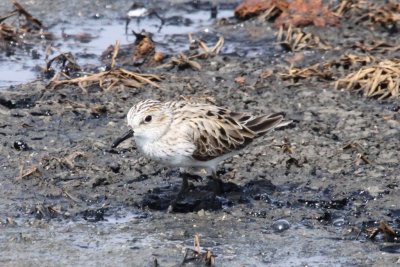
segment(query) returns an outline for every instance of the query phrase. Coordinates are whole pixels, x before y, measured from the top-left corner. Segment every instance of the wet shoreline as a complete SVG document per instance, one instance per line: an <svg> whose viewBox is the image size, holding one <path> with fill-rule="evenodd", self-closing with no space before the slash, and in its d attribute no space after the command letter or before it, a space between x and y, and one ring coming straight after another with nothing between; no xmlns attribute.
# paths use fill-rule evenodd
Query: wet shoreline
<svg viewBox="0 0 400 267"><path fill-rule="evenodd" d="M346 89L334 90L334 81L363 66L370 66L365 56L372 56L376 62L400 57L398 51L365 53L350 45L365 39L366 43L376 40L395 43L395 37L379 27L372 31L361 24L355 31L351 21L342 20L341 26L323 28L311 27L305 28L333 46L328 50L314 48L290 53L275 42L276 28L270 23L257 20L237 21L233 18L224 23L209 21L208 16L193 34L194 38L205 36L205 42L211 49L223 35L224 43L219 54L211 55L198 48L190 50L186 32L172 38L182 50L164 49L155 41L155 50L166 53L165 64L182 52L188 57L202 53L202 57L190 58L196 63L175 65L169 68L142 65L138 67L131 63L133 43L129 42L121 46L117 66L141 75L149 73L163 78L152 81L160 87L144 83L137 88L120 85L110 89L93 84L83 88L76 84L66 84L50 87L46 79L3 87L0 92L0 165L2 172L0 183L0 262L2 266L55 265L116 266L158 266L180 266L186 251L195 252L194 237L200 235L201 254L211 250L216 266L377 266L390 266L398 264L400 255L398 234L400 218L399 207L400 114L398 98L379 100ZM218 105L255 114L285 111L293 126L275 131L220 166L219 174L224 181L223 194L216 204L209 199L209 180L191 181L191 194L180 201L179 212L169 213L165 210L179 188L181 181L179 170L166 168L145 158L137 151L133 140L127 140L115 149L110 147L115 138L127 131L125 116L130 107L140 100L152 98L166 101L177 99L181 96L212 97ZM21 1L28 10L54 27L63 27L60 22L78 12L67 4L45 2L35 5ZM98 13L124 27L119 19L131 3L102 1L90 10L91 1L84 1L76 24ZM306 78L288 75L290 65L300 68L312 66L317 63L322 63ZM194 264L205 265L205 253L186 265ZM172 10L180 5L164 5L161 9ZM78 42L75 48L85 50L85 45ZM343 55L358 55L349 61ZM95 68L110 66L103 62ZM10 10L1 4L0 11ZM192 10L192 6L186 3L185 8ZM385 226L395 231L393 236ZM204 28L211 32L204 36ZM129 63L120 66L124 59ZM116 40L109 40L110 47Z"/></svg>

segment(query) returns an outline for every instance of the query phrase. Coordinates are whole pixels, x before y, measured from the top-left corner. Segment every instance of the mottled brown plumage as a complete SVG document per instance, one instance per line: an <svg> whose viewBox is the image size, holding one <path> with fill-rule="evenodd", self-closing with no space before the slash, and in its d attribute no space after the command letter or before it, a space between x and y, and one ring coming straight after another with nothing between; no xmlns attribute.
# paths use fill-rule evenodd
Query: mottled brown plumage
<svg viewBox="0 0 400 267"><path fill-rule="evenodd" d="M168 165L182 167L203 167L215 173L217 164L245 147L258 137L263 135L280 124L285 113L278 113L271 115L253 116L249 114L234 112L208 103L184 100L180 101L162 102L151 100L145 100L132 107L127 116L128 124L133 130L137 146L147 157Z"/></svg>
<svg viewBox="0 0 400 267"><path fill-rule="evenodd" d="M191 122L195 126L197 130L193 139L196 145L196 149L193 153L193 158L202 161L208 161L233 151L240 150L248 145L256 138L262 135L273 128L278 123L282 120L284 114L280 113L267 116L256 117L243 113L232 112L226 109L220 108L214 111L208 111L199 118L197 118Z"/></svg>

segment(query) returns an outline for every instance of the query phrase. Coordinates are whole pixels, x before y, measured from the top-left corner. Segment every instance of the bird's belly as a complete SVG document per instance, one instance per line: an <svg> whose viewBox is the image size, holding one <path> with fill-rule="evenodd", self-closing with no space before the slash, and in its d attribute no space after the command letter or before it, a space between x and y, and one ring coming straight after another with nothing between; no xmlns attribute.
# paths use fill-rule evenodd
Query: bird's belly
<svg viewBox="0 0 400 267"><path fill-rule="evenodd" d="M146 157L158 162L164 165L182 167L191 166L193 161L191 155L190 149L182 145L175 145L173 146L158 142L153 143L144 145L143 147L139 147L141 151Z"/></svg>

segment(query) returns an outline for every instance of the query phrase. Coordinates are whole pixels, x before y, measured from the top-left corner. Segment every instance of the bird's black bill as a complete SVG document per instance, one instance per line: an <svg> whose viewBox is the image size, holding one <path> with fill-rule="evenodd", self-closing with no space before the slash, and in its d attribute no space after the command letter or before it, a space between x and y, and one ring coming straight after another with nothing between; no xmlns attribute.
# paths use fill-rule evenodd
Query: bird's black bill
<svg viewBox="0 0 400 267"><path fill-rule="evenodd" d="M134 135L134 131L131 129L128 131L122 136L118 138L112 143L111 148L115 148L121 143L127 139L133 136Z"/></svg>

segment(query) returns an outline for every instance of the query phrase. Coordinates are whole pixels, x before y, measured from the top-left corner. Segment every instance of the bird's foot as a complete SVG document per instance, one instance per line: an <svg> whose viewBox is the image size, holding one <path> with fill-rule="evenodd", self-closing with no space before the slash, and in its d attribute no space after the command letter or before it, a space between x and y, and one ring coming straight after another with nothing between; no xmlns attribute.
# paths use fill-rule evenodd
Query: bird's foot
<svg viewBox="0 0 400 267"><path fill-rule="evenodd" d="M169 213L173 212L175 208L177 203L187 192L189 188L188 177L185 176L181 177L183 178L181 188L177 195L176 196L171 202L167 210L168 214Z"/></svg>
<svg viewBox="0 0 400 267"><path fill-rule="evenodd" d="M203 178L199 175L188 173L181 173L181 176L186 178L187 180L196 181L194 182L199 182L203 180Z"/></svg>
<svg viewBox="0 0 400 267"><path fill-rule="evenodd" d="M213 176L211 177L212 181L212 187L213 193L215 197L221 195L223 192L223 184L222 180L215 176Z"/></svg>

